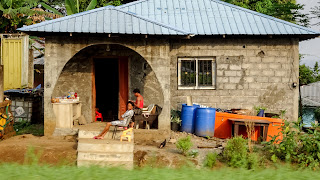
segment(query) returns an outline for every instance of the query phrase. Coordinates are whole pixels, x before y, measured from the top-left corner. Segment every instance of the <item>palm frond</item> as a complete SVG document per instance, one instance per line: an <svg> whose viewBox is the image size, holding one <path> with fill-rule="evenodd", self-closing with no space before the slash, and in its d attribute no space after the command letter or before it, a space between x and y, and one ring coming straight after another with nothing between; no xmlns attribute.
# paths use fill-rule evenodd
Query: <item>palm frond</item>
<svg viewBox="0 0 320 180"><path fill-rule="evenodd" d="M58 15L62 16L62 15L59 11L54 8L53 8L50 6L42 2L39 3L46 9L53 12L54 14L58 14Z"/></svg>
<svg viewBox="0 0 320 180"><path fill-rule="evenodd" d="M98 0L91 0L91 1L87 8L86 7L86 11L91 10L95 8L96 8L98 2L96 1Z"/></svg>

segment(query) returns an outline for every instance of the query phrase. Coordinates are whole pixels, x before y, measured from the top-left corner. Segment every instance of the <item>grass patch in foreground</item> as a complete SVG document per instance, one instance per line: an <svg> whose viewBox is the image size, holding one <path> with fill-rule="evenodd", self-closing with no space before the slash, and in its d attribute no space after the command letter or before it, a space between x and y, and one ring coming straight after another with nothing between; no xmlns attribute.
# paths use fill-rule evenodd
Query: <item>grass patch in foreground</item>
<svg viewBox="0 0 320 180"><path fill-rule="evenodd" d="M88 180L93 179L124 179L129 180L152 179L158 180L177 179L195 179L200 180L204 179L231 180L246 180L251 179L260 180L264 179L271 180L269 179L275 180L292 179L296 180L315 179L320 179L320 173L316 171L306 170L295 170L283 167L277 170L271 169L255 170L235 169L227 168L215 170L211 170L205 169L199 170L187 168L175 169L156 169L146 168L131 170L126 170L119 168L110 168L112 169L93 167L87 167L63 166L57 167L32 165L1 164L0 169L2 170L1 179L29 180L34 179L40 180L45 179L59 180L78 179L84 179Z"/></svg>

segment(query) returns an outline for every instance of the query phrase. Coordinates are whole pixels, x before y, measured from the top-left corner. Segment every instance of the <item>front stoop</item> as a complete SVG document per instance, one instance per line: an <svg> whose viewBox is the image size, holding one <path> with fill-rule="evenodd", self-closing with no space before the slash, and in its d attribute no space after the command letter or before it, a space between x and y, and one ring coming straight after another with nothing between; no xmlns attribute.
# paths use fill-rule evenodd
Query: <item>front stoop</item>
<svg viewBox="0 0 320 180"><path fill-rule="evenodd" d="M101 131L90 131L80 130L78 136L78 147L77 152L78 150L77 165L80 166L89 166L96 165L104 167L115 167L120 166L129 169L133 169L133 154L134 146L133 139L131 142L125 141L120 142L119 138L122 131L117 132L116 138L115 140L111 139L112 131L108 132L108 133L103 140L98 139L94 139L91 137L98 135Z"/></svg>

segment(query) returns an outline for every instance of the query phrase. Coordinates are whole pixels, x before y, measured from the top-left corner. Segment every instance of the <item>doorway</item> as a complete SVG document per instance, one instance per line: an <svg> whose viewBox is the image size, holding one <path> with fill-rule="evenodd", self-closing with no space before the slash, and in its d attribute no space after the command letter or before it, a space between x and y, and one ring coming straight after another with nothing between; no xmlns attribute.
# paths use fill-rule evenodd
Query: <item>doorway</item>
<svg viewBox="0 0 320 180"><path fill-rule="evenodd" d="M114 120L118 118L119 102L118 93L119 95L119 78L118 59L114 58L100 58L94 60L95 74L95 83L96 99L96 103L95 107L98 108L103 117L104 121L110 121Z"/></svg>
<svg viewBox="0 0 320 180"><path fill-rule="evenodd" d="M128 57L120 57L116 58L98 58L94 59L94 86L93 90L94 95L93 108L99 108L99 111L102 115L104 121L110 121L119 119L121 114L123 114L126 110L126 103L128 100Z"/></svg>

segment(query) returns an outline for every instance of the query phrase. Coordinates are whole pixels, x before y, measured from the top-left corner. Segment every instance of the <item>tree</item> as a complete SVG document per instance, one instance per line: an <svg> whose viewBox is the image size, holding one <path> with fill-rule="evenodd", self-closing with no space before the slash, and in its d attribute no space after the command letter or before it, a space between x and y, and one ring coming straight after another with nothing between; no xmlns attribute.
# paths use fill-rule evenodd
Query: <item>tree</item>
<svg viewBox="0 0 320 180"><path fill-rule="evenodd" d="M121 0L112 0L114 1L106 0L65 0L65 4L68 16L69 15L90 10L96 8L105 6L110 5L118 6L122 4Z"/></svg>
<svg viewBox="0 0 320 180"><path fill-rule="evenodd" d="M43 21L46 19L51 19L60 17L61 16L54 13L47 12L40 8L37 8L38 5L42 3L44 4L44 1L38 0L0 0L0 15L1 19L0 24L0 33L12 33L16 32L16 29L23 26L24 25L29 25ZM52 11L56 11L53 9L52 7Z"/></svg>
<svg viewBox="0 0 320 180"><path fill-rule="evenodd" d="M305 26L309 26L309 19L307 15L306 14L302 14L298 11L303 9L303 5L297 4L296 5L295 0L222 0L229 3L230 3L255 11L268 15L287 21Z"/></svg>
<svg viewBox="0 0 320 180"><path fill-rule="evenodd" d="M304 85L319 81L320 81L320 69L319 67L318 62L316 62L313 69L309 67L304 64L299 66L299 79L300 85Z"/></svg>
<svg viewBox="0 0 320 180"><path fill-rule="evenodd" d="M311 13L313 16L312 18L314 18L318 20L320 19L320 2L318 2L319 6L317 6L313 7ZM320 25L320 21L315 24L316 25Z"/></svg>

